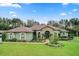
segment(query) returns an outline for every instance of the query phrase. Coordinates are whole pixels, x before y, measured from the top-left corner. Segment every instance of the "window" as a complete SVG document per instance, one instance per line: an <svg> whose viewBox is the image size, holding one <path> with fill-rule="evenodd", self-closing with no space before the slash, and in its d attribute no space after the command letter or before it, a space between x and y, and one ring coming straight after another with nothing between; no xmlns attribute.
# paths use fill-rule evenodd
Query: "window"
<svg viewBox="0 0 79 59"><path fill-rule="evenodd" d="M15 38L18 38L18 33L13 33L15 34Z"/></svg>
<svg viewBox="0 0 79 59"><path fill-rule="evenodd" d="M21 39L24 40L25 38L25 34L23 33L21 33Z"/></svg>
<svg viewBox="0 0 79 59"><path fill-rule="evenodd" d="M12 39L12 33L10 33L10 39Z"/></svg>

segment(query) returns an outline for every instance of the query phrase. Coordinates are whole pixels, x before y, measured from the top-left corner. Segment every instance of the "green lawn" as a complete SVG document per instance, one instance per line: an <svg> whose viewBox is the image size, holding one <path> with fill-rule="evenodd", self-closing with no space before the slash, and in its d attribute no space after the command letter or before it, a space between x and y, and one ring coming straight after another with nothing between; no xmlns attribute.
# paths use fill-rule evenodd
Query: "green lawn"
<svg viewBox="0 0 79 59"><path fill-rule="evenodd" d="M65 46L61 48L60 46L59 48L51 47L47 46L43 44L28 44L14 43L6 43L0 44L0 55L3 56L79 56L79 38L78 37L76 38L72 41L62 41L62 42L64 45Z"/></svg>

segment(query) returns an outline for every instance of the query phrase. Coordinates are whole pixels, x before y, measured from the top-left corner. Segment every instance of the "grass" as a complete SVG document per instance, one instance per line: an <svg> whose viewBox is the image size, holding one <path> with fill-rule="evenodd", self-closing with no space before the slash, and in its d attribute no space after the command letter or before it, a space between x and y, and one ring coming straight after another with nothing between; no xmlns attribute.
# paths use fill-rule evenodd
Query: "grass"
<svg viewBox="0 0 79 59"><path fill-rule="evenodd" d="M6 43L0 44L0 56L79 56L79 37L75 37L77 38L73 38L75 39L71 41L62 41L62 42L64 45L65 46L61 48L60 46L59 48L51 47L47 46L43 44L28 44L14 43Z"/></svg>

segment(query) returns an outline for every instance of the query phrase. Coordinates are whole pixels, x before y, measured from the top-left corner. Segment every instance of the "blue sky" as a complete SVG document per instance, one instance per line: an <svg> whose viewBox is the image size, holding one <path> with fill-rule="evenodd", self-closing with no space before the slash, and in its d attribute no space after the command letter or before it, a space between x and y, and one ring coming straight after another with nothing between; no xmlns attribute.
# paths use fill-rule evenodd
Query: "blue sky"
<svg viewBox="0 0 79 59"><path fill-rule="evenodd" d="M28 19L33 19L42 23L46 23L47 21L52 20L58 21L63 18L66 19L67 17L67 19L75 17L78 17L79 19L79 4L77 3L73 4L69 3L15 3L11 4L13 3L9 3L7 4L0 4L0 15L1 17L5 17L12 18L17 17L25 21Z"/></svg>

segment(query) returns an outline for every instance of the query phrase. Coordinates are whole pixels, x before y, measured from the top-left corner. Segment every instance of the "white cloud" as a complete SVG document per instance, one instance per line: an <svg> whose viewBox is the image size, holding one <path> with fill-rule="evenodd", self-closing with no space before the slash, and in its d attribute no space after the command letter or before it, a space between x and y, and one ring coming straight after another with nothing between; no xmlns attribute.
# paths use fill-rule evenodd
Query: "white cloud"
<svg viewBox="0 0 79 59"><path fill-rule="evenodd" d="M13 17L17 17L16 13L14 11L10 11L9 14Z"/></svg>
<svg viewBox="0 0 79 59"><path fill-rule="evenodd" d="M14 11L10 11L9 14L15 14L15 12Z"/></svg>
<svg viewBox="0 0 79 59"><path fill-rule="evenodd" d="M70 4L68 3L62 3L62 5L65 5L63 6Z"/></svg>
<svg viewBox="0 0 79 59"><path fill-rule="evenodd" d="M75 12L79 10L78 9L74 9L71 11Z"/></svg>
<svg viewBox="0 0 79 59"><path fill-rule="evenodd" d="M78 11L78 9L74 9L70 12L68 12L68 14L72 14L77 11Z"/></svg>
<svg viewBox="0 0 79 59"><path fill-rule="evenodd" d="M60 13L60 15L64 16L68 15L65 13Z"/></svg>
<svg viewBox="0 0 79 59"><path fill-rule="evenodd" d="M3 7L12 7L17 8L21 8L21 5L16 3L15 4L13 3L0 3L0 6Z"/></svg>
<svg viewBox="0 0 79 59"><path fill-rule="evenodd" d="M18 15L14 14L11 16L15 17Z"/></svg>

